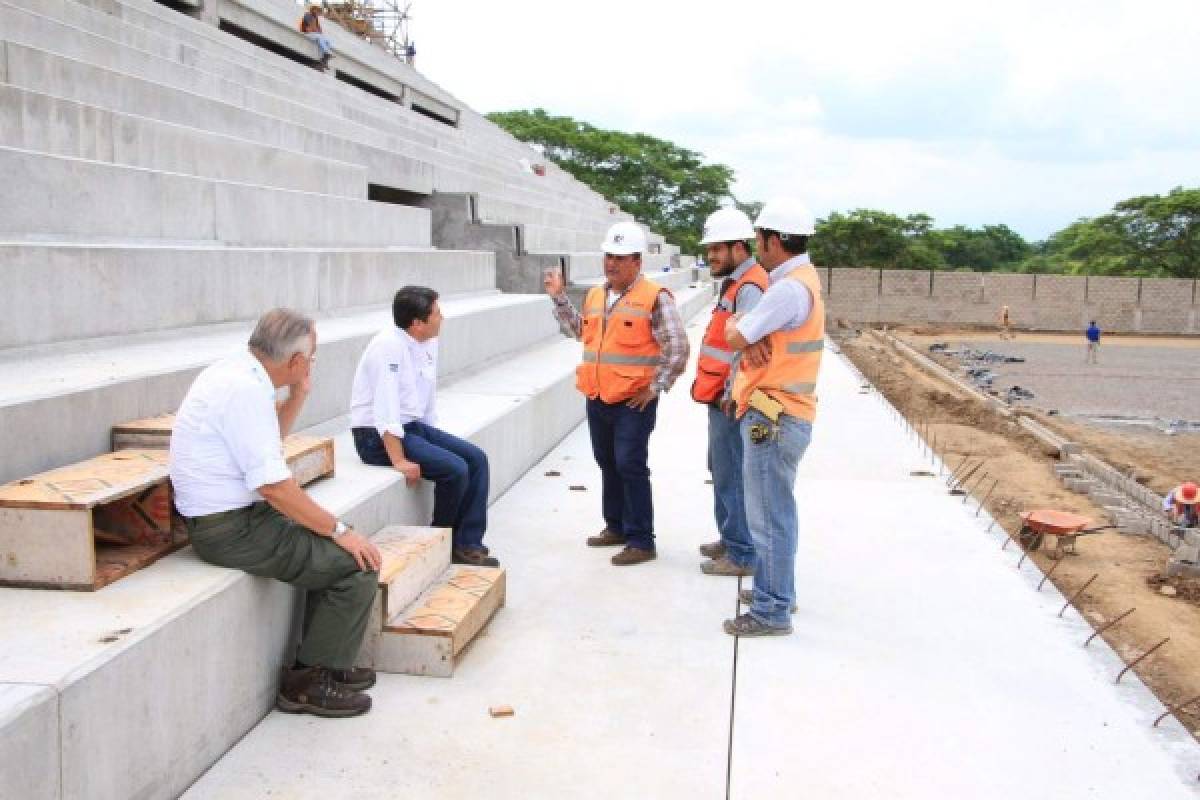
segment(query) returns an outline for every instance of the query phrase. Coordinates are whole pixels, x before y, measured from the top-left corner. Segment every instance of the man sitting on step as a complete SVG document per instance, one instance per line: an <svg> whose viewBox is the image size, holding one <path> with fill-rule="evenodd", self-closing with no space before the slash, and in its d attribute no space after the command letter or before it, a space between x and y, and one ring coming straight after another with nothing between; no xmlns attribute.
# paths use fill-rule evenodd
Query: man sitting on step
<svg viewBox="0 0 1200 800"><path fill-rule="evenodd" d="M376 682L373 670L354 668L376 593L381 554L376 547L310 498L292 477L284 459L282 440L290 431L309 392L317 342L314 321L288 309L274 309L261 317L244 351L209 366L195 379L177 414L170 444L169 470L177 508L185 519L195 554L210 563L289 583L308 592L302 637L293 667L285 669L276 704L283 711L333 717L355 716L370 710L371 698L362 692ZM276 389L287 386L288 398L276 406Z"/></svg>
<svg viewBox="0 0 1200 800"><path fill-rule="evenodd" d="M496 567L499 563L484 546L489 488L489 462L483 449L436 427L435 402L438 344L437 339L443 319L435 289L408 285L397 292L393 302L393 323L374 337L365 350L356 370L351 399L351 421L356 450L366 464L393 467L404 475L408 487L414 486L423 477L435 482L433 526L453 529L452 559L454 563Z"/></svg>

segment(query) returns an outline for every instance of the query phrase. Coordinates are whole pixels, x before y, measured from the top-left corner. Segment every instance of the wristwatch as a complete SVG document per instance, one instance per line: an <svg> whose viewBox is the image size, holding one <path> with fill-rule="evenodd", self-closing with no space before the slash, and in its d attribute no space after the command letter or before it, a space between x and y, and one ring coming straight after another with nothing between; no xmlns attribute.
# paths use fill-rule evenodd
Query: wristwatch
<svg viewBox="0 0 1200 800"><path fill-rule="evenodd" d="M349 528L342 520L338 519L335 522L335 526L330 537L335 541L347 532Z"/></svg>

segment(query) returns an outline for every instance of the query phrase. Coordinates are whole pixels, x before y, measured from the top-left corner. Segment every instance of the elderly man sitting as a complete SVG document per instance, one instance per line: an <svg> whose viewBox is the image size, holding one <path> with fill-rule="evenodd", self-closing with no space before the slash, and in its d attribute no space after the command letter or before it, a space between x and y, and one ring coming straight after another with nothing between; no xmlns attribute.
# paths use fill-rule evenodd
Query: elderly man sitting
<svg viewBox="0 0 1200 800"><path fill-rule="evenodd" d="M170 473L177 509L185 517L194 552L207 562L283 581L308 591L305 623L294 666L285 669L276 703L282 711L332 717L354 716L369 711L372 699L361 691L375 684L374 671L354 668L376 591L381 555L376 547L310 498L291 476L283 457L282 438L290 431L310 390L310 371L317 345L314 321L288 309L274 309L260 319L248 343L248 349L209 366L195 379L178 412L170 444ZM276 406L275 390L287 386L288 398Z"/></svg>

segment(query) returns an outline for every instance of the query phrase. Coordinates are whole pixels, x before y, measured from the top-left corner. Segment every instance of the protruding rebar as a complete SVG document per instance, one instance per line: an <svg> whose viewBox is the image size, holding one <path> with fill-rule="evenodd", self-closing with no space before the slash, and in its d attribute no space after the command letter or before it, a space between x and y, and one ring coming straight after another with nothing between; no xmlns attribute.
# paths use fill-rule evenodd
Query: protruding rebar
<svg viewBox="0 0 1200 800"><path fill-rule="evenodd" d="M997 486L1000 479L996 478L991 486L980 502L975 513L975 517L978 517L981 510Z"/></svg>
<svg viewBox="0 0 1200 800"><path fill-rule="evenodd" d="M1177 712L1197 701L1200 701L1200 695L1197 695L1184 702L1173 706L1167 707L1165 711L1154 721L1152 727L1157 727L1162 720L1168 716Z"/></svg>
<svg viewBox="0 0 1200 800"><path fill-rule="evenodd" d="M1040 591L1044 584L1061 564L1065 562L1066 559L1060 559L1056 560L1049 570L1044 574L1042 579L1039 582L1037 586L1037 591Z"/></svg>
<svg viewBox="0 0 1200 800"><path fill-rule="evenodd" d="M1121 670L1116 678L1115 683L1119 683L1124 674L1130 670L1136 665L1170 641L1170 637L1166 637L1155 645L1149 649L1136 659L1128 664L1125 668Z"/></svg>
<svg viewBox="0 0 1200 800"><path fill-rule="evenodd" d="M974 487L977 490L983 483L989 475L988 471L984 471ZM964 485L964 492L962 504L965 505L967 500L971 494L971 490Z"/></svg>
<svg viewBox="0 0 1200 800"><path fill-rule="evenodd" d="M1098 576L1096 572L1092 577L1079 588L1067 601L1058 614L1060 618L1068 606L1072 605L1075 599L1079 597Z"/></svg>
<svg viewBox="0 0 1200 800"><path fill-rule="evenodd" d="M1124 612L1108 622L1095 631L1085 642L1083 646L1087 647L1095 638L1114 626L1135 611L1136 611L1136 606Z"/></svg>

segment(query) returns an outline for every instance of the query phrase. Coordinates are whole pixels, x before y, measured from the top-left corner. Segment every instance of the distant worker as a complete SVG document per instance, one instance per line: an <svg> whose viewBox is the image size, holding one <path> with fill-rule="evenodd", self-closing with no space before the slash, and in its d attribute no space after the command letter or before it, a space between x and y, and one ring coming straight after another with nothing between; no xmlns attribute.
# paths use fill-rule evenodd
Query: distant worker
<svg viewBox="0 0 1200 800"><path fill-rule="evenodd" d="M328 36L324 34L321 26L320 19L322 8L320 4L312 4L301 19L300 30L308 39L316 43L319 51L321 68L324 70L328 68L328 63L333 53L332 43Z"/></svg>
<svg viewBox="0 0 1200 800"><path fill-rule="evenodd" d="M1086 330L1085 334L1087 342L1087 348L1085 358L1086 363L1098 364L1098 352L1101 334L1101 330L1093 319Z"/></svg>
<svg viewBox="0 0 1200 800"><path fill-rule="evenodd" d="M1169 491L1164 499L1163 510L1169 521L1174 525L1186 528L1195 528L1200 527L1200 489L1195 482L1187 481Z"/></svg>
<svg viewBox="0 0 1200 800"><path fill-rule="evenodd" d="M641 275L642 256L647 247L645 232L634 222L620 222L610 227L602 245L606 283L589 289L580 313L567 298L561 272L552 270L544 273L544 287L554 302L554 313L565 333L583 341L583 361L577 368L576 386L586 397L587 418L594 457L602 473L602 512L606 528L586 540L590 547L625 546L610 561L615 566L636 565L656 558L652 493L648 463L648 441L655 426L659 395L668 391L685 368L689 352L685 329L671 292Z"/></svg>
<svg viewBox="0 0 1200 800"><path fill-rule="evenodd" d="M719 295L703 339L692 389L693 399L708 406L708 461L713 483L714 513L719 540L700 546L700 553L710 559L701 564L701 570L708 575L751 576L754 569L754 547L746 521L742 468L743 452L740 423L735 414L730 392L730 378L736 355L725 338L726 323L734 313L746 313L755 307L765 292L769 280L766 270L755 261L750 242L755 235L750 219L737 208L721 208L707 218L700 243L704 245L713 276L722 279Z"/></svg>
<svg viewBox="0 0 1200 800"><path fill-rule="evenodd" d="M999 316L1001 330L1000 339L1010 339L1014 338L1011 327L1011 323L1010 310L1008 305L1002 305Z"/></svg>
<svg viewBox="0 0 1200 800"><path fill-rule="evenodd" d="M355 447L363 463L391 467L403 475L410 488L423 478L435 483L432 526L452 529L451 559L453 563L492 567L500 565L482 542L486 531L490 470L487 454L478 446L438 428L435 407L438 364L438 340L443 320L436 290L420 286L404 286L393 298L393 322L371 340L360 358L353 381L350 416Z"/></svg>
<svg viewBox="0 0 1200 800"><path fill-rule="evenodd" d="M810 441L817 402L815 391L823 348L825 312L818 275L807 254L808 239L814 232L814 219L805 207L789 199L766 203L754 224L759 262L769 271L769 288L752 311L729 318L725 335L731 347L742 352L732 389L743 442L743 475L747 521L756 554L753 591L749 593L750 611L724 622L724 632L736 636L784 635L792 632L790 616L795 607L795 564L798 536L797 504L794 493L797 467Z"/></svg>
<svg viewBox="0 0 1200 800"><path fill-rule="evenodd" d="M282 443L298 416L310 390L310 374L317 347L315 325L311 319L284 308L263 314L250 337L247 350L205 368L190 387L177 414L170 442L169 471L176 506L185 520L194 553L209 563L288 583L308 592L301 638L293 666L284 669L276 703L282 711L330 717L354 716L370 710L371 698L362 691L375 683L374 670L354 668L376 595L381 555L377 547L313 500L293 478L284 459ZM276 389L288 387L287 399L276 405Z"/></svg>

